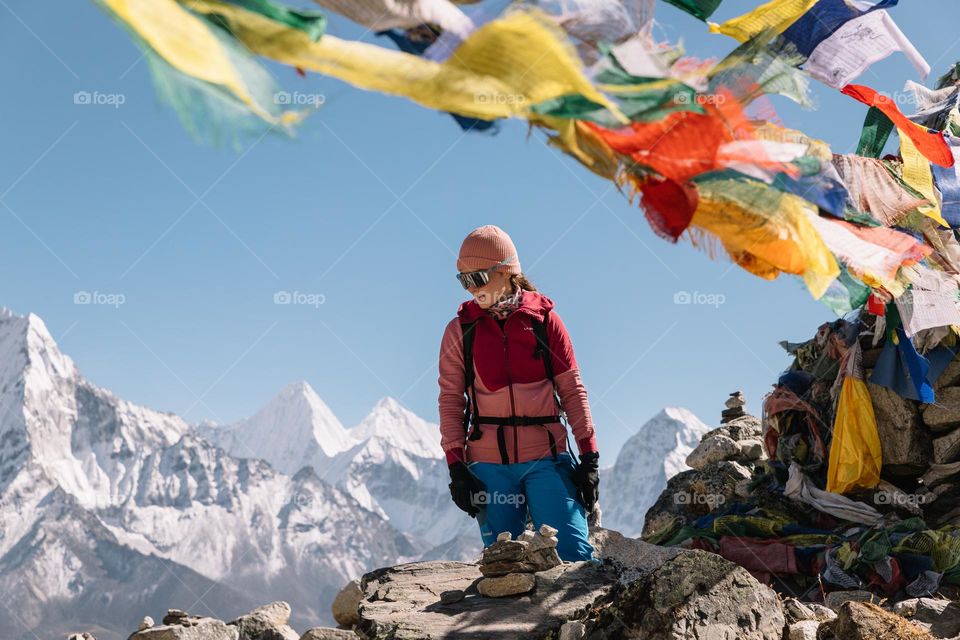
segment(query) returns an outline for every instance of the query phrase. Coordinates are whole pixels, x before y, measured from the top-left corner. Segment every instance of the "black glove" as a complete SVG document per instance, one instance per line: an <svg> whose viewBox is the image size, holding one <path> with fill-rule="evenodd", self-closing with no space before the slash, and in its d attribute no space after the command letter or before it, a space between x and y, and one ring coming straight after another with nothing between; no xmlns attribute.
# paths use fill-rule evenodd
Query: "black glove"
<svg viewBox="0 0 960 640"><path fill-rule="evenodd" d="M573 482L577 489L577 498L587 513L591 513L599 497L599 452L587 452L580 455L580 462L575 468L572 475Z"/></svg>
<svg viewBox="0 0 960 640"><path fill-rule="evenodd" d="M451 479L449 486L452 498L456 505L472 517L476 517L480 510L474 505L486 503L482 498L478 498L478 494L485 492L485 487L472 473L464 462L458 461L448 466Z"/></svg>

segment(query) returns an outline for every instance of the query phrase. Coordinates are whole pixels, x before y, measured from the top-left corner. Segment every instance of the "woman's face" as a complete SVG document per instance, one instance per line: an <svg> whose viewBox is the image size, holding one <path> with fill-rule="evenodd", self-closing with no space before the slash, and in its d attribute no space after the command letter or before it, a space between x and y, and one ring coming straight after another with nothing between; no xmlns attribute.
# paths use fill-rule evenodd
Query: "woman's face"
<svg viewBox="0 0 960 640"><path fill-rule="evenodd" d="M513 293L510 283L510 274L504 272L496 271L491 273L489 281L483 287L469 287L468 290L481 308L486 309L499 300L509 296Z"/></svg>

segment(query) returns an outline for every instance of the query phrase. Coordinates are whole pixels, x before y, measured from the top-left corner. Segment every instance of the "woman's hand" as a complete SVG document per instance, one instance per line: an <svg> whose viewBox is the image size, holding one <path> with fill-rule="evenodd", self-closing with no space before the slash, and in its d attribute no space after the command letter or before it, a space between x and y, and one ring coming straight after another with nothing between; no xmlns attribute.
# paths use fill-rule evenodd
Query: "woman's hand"
<svg viewBox="0 0 960 640"><path fill-rule="evenodd" d="M577 489L577 498L588 514L592 512L599 496L599 452L585 452L580 455L580 463L574 470L572 479Z"/></svg>
<svg viewBox="0 0 960 640"><path fill-rule="evenodd" d="M476 517L479 512L476 504L482 504L481 500L477 500L477 494L483 493L486 488L471 472L466 464L461 461L456 461L448 467L451 479L449 486L452 498L457 506L472 517Z"/></svg>

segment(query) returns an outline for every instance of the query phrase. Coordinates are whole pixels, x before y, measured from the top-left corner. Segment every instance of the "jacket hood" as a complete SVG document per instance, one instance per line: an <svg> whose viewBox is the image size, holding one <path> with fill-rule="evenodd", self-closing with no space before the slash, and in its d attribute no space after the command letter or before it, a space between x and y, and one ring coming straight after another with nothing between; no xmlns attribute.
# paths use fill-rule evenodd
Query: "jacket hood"
<svg viewBox="0 0 960 640"><path fill-rule="evenodd" d="M554 303L550 298L538 291L521 290L521 302L515 312L523 312L531 315L542 321L546 312L554 308ZM487 310L480 307L476 300L471 298L461 304L458 310L458 316L462 322L472 322L478 318L488 314Z"/></svg>

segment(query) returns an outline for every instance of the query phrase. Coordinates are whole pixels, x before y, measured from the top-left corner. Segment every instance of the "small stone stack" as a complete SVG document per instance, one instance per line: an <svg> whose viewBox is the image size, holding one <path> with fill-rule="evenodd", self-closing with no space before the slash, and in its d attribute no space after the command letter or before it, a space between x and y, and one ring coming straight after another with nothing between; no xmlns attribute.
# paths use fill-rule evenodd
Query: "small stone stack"
<svg viewBox="0 0 960 640"><path fill-rule="evenodd" d="M526 593L532 590L536 583L535 572L548 570L563 563L556 551L557 539L557 530L549 525L543 524L538 533L527 529L515 541L509 532L503 532L499 534L496 542L484 549L480 562L480 572L485 577L478 582L477 589L480 594L487 597L501 597Z"/></svg>
<svg viewBox="0 0 960 640"><path fill-rule="evenodd" d="M721 418L720 423L724 424L731 421L746 415L744 408L746 403L742 391L739 390L732 393L725 403L726 408L721 413Z"/></svg>

